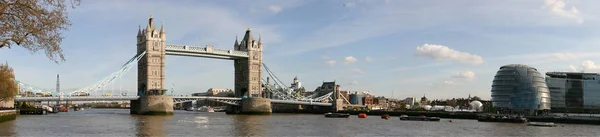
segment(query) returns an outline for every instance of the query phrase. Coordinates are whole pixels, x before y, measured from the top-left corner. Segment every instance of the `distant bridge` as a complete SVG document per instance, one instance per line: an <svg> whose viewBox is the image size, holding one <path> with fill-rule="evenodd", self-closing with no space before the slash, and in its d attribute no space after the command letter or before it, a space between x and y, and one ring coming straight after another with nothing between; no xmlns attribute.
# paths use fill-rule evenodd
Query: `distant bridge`
<svg viewBox="0 0 600 137"><path fill-rule="evenodd" d="M137 100L140 96L66 96L64 97L16 97L14 101L17 102L29 102L50 101L122 101ZM173 101L176 103L198 100L210 100L224 103L232 105L240 105L241 101L241 98L224 97L202 96L190 96L192 97L184 96L173 96ZM304 101L284 100L272 99L271 102L273 104L283 104L300 105L323 106L332 106L332 103L313 102L310 100Z"/></svg>

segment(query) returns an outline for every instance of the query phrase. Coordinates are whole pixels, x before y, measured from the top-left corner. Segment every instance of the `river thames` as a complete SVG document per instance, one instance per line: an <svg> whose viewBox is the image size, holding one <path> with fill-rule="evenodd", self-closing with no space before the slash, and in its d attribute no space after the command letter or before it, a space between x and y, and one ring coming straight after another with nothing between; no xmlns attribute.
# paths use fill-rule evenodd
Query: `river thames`
<svg viewBox="0 0 600 137"><path fill-rule="evenodd" d="M462 120L452 119L453 123L447 121L451 119L443 119L439 122L401 121L397 117L393 117L389 120L382 119L378 116L369 116L365 119L360 119L354 115L349 118L326 118L322 115L292 114L275 114L266 116L227 115L223 113L213 113L178 111L172 116L144 116L130 115L128 109L88 109L81 111L43 115L19 115L16 120L0 123L0 136L596 136L600 134L600 126L592 125L560 124L556 127L534 127L523 124L476 122L476 120Z"/></svg>

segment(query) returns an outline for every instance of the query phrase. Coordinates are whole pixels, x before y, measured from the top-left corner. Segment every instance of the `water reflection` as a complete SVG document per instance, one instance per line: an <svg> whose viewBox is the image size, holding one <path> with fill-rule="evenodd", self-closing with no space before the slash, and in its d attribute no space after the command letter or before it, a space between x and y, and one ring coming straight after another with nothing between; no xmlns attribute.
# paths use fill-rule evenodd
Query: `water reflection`
<svg viewBox="0 0 600 137"><path fill-rule="evenodd" d="M265 136L264 129L266 128L265 125L266 121L265 116L260 116L240 115L235 115L233 118L234 127L233 129L236 137L237 136Z"/></svg>
<svg viewBox="0 0 600 137"><path fill-rule="evenodd" d="M136 125L137 136L166 136L166 131L164 125L168 124L167 123L171 118L171 116L134 116L136 120Z"/></svg>
<svg viewBox="0 0 600 137"><path fill-rule="evenodd" d="M1 122L0 125L0 136L14 136L16 135L15 126L16 128L15 120L11 120L13 121L9 121Z"/></svg>

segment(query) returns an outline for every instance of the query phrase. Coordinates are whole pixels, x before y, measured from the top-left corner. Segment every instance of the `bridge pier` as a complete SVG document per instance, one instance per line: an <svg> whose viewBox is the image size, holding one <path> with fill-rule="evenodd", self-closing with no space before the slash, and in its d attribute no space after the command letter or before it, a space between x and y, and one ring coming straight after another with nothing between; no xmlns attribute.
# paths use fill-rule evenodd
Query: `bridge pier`
<svg viewBox="0 0 600 137"><path fill-rule="evenodd" d="M226 114L244 114L263 115L268 115L272 113L271 100L267 98L242 98L241 106L228 106L226 110Z"/></svg>
<svg viewBox="0 0 600 137"><path fill-rule="evenodd" d="M159 95L148 95L146 96L141 96L136 100L131 100L130 105L130 114L149 115L173 115L173 99L171 96Z"/></svg>

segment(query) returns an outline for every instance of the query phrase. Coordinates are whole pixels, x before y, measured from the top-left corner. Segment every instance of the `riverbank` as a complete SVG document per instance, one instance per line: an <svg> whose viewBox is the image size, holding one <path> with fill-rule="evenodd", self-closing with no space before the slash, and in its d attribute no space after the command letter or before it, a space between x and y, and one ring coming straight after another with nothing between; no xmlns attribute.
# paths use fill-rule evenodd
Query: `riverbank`
<svg viewBox="0 0 600 137"><path fill-rule="evenodd" d="M0 110L0 123L7 121L14 120L16 119L17 114L16 110Z"/></svg>

